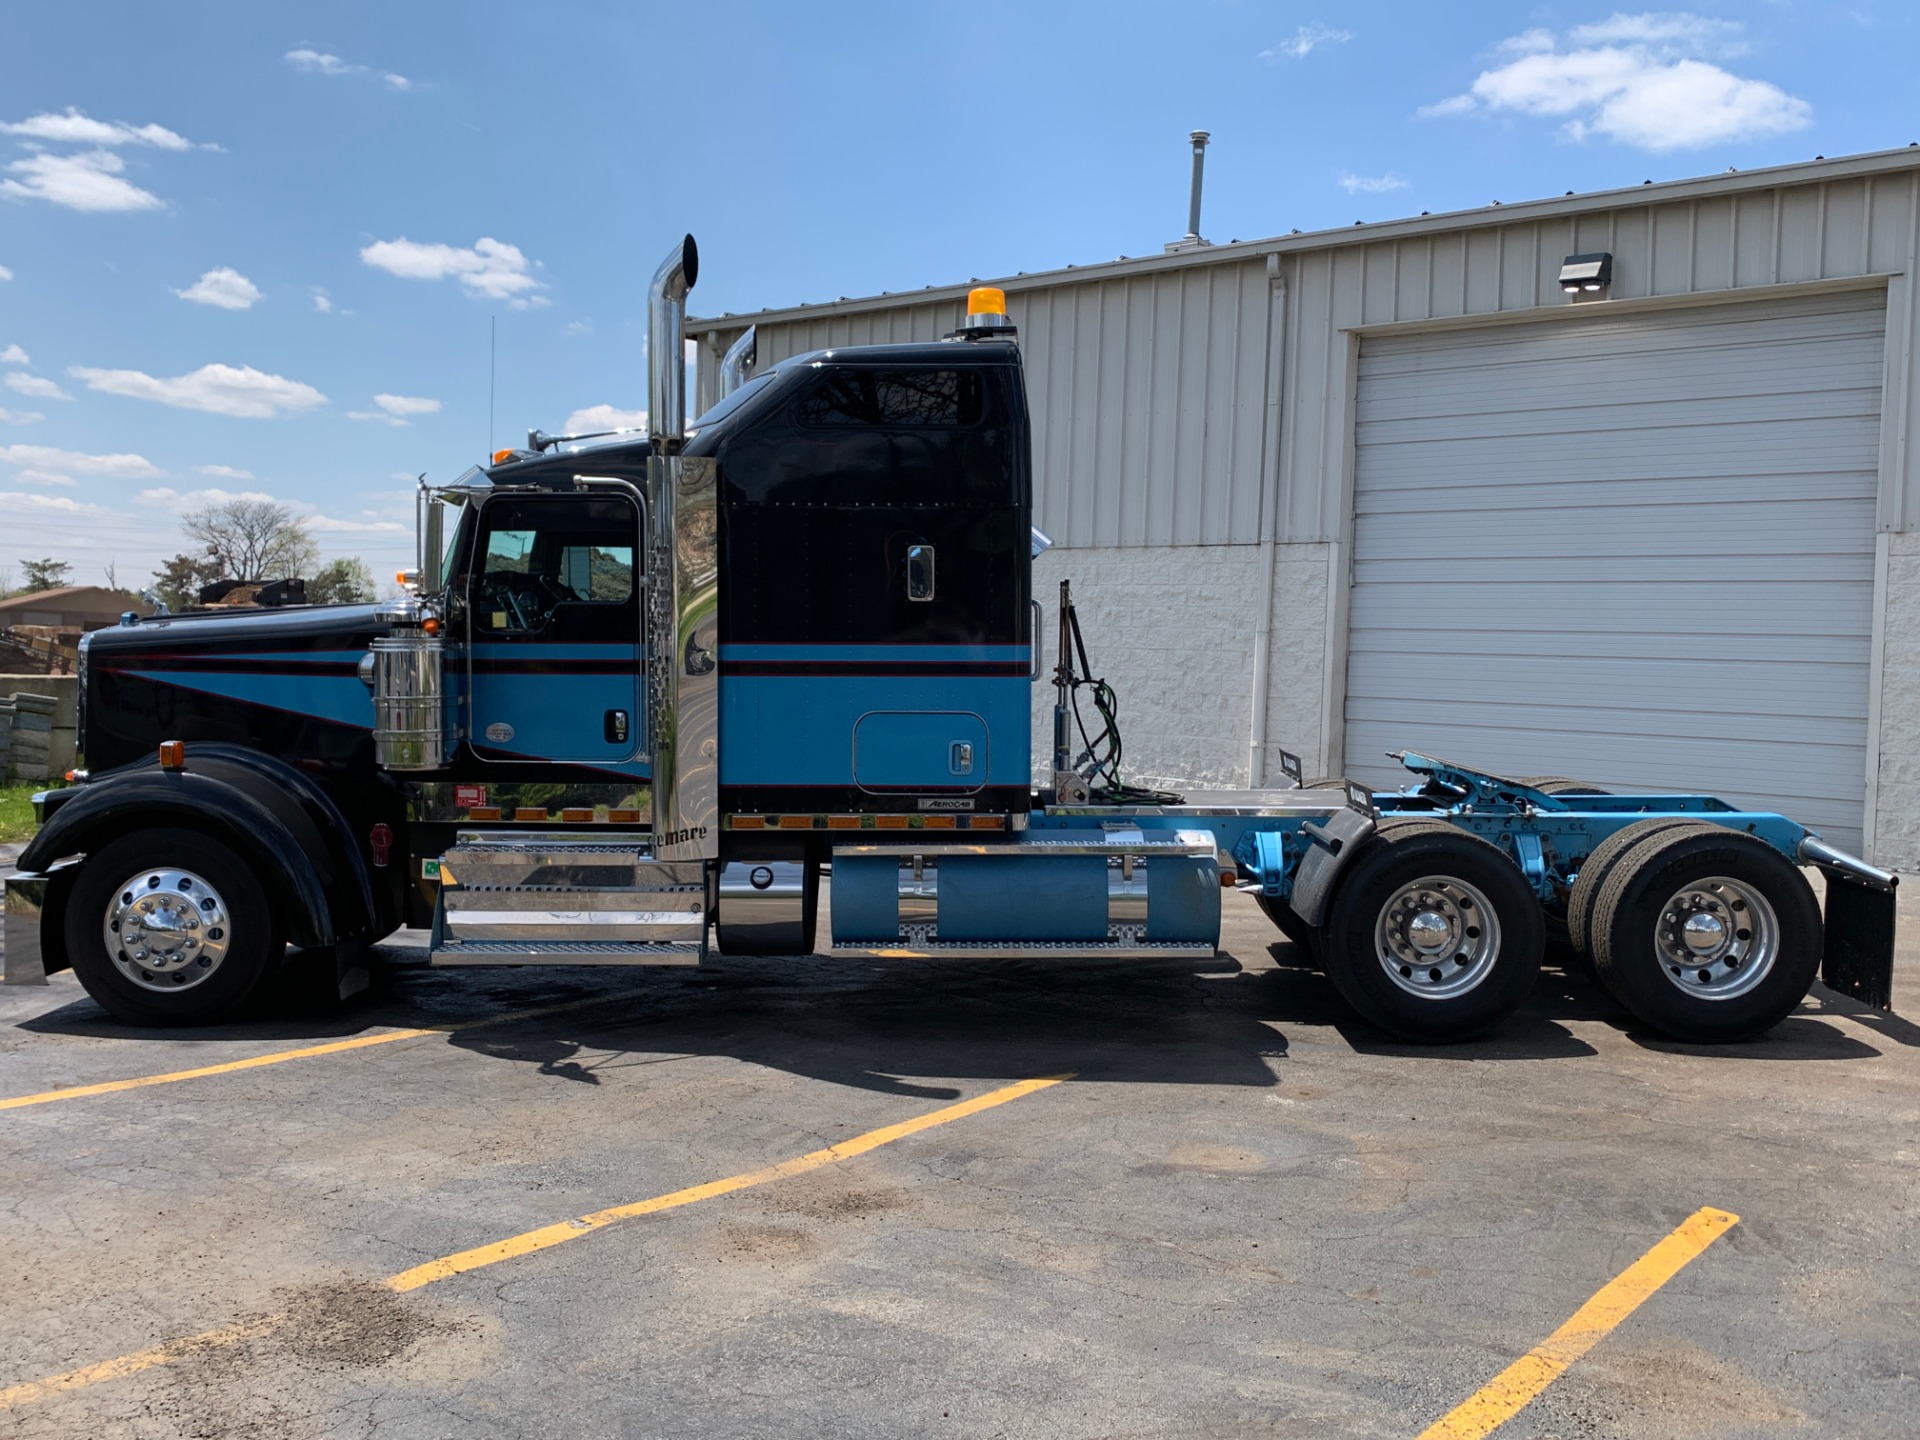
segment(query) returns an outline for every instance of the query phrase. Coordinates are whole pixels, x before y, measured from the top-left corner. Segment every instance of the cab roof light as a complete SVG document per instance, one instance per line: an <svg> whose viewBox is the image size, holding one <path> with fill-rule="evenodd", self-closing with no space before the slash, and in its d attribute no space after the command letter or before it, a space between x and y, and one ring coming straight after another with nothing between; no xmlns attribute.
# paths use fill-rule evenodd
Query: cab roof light
<svg viewBox="0 0 1920 1440"><path fill-rule="evenodd" d="M1010 338L1017 333L1008 316L1005 291L995 286L979 286L970 290L967 297L966 312L960 329L950 333L949 338L971 339L980 338Z"/></svg>
<svg viewBox="0 0 1920 1440"><path fill-rule="evenodd" d="M173 771L183 771L185 767L185 751L184 742L177 740L170 740L159 743L157 754L159 767L164 770Z"/></svg>

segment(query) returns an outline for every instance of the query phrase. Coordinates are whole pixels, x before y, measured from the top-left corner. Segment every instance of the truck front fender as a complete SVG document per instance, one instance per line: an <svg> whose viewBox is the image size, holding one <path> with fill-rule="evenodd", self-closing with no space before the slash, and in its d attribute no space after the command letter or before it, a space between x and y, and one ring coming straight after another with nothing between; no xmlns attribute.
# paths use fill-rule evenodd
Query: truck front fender
<svg viewBox="0 0 1920 1440"><path fill-rule="evenodd" d="M289 941L300 947L327 946L371 931L374 914L372 890L355 851L342 834L327 835L300 801L306 796L273 785L280 777L266 775L253 765L222 765L214 757L196 758L196 768L174 772L146 766L94 778L57 807L17 861L23 875L45 874L123 835L156 825L175 825L206 832L232 846L254 868L286 920ZM42 926L42 966L46 972L67 967L62 938L50 912Z"/></svg>

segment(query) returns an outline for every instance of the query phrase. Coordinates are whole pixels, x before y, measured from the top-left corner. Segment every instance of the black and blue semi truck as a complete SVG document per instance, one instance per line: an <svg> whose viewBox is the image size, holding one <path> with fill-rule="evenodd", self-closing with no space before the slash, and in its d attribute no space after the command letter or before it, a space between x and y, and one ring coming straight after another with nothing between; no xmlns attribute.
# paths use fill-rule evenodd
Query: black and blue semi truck
<svg viewBox="0 0 1920 1440"><path fill-rule="evenodd" d="M420 494L420 567L393 602L138 618L87 637L81 664L83 773L37 800L42 825L6 884L5 982L30 985L67 966L106 1010L133 1023L207 1024L243 1006L294 947L331 950L348 977L373 943L404 926L430 929L433 965L698 964L721 953L980 959L1090 956L1209 960L1219 940L1223 888L1247 889L1368 1021L1413 1041L1455 1041L1496 1027L1528 994L1549 944L1586 957L1599 981L1648 1026L1690 1041L1736 1040L1769 1029L1799 1004L1816 978L1871 1005L1890 1004L1895 879L1785 817L1694 794L1620 794L1549 777L1505 777L1406 753L1409 784L1393 793L1303 778L1288 756L1289 788L1176 796L1122 784L1110 692L1091 677L1065 585L1050 620L1034 590L1030 430L1020 351L999 290L975 290L963 326L944 342L821 350L754 371L749 338L729 355L719 403L687 425L681 340L698 257L690 236L663 261L651 285L647 434L545 437ZM1035 785L1029 701L1054 630L1052 762ZM825 876L831 934L815 934ZM1824 871L1824 909L1805 868Z"/></svg>

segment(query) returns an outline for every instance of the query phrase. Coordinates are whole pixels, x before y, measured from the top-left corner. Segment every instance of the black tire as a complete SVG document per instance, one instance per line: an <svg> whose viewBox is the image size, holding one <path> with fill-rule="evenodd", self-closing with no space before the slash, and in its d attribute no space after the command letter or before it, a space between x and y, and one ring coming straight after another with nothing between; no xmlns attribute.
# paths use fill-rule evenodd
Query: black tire
<svg viewBox="0 0 1920 1440"><path fill-rule="evenodd" d="M1589 950L1589 933L1594 903L1605 881L1628 851L1652 835L1699 823L1691 820L1670 818L1642 820L1624 827L1598 844L1580 867L1570 892L1567 910L1568 941L1575 952L1585 956Z"/></svg>
<svg viewBox="0 0 1920 1440"><path fill-rule="evenodd" d="M1537 776L1523 778L1520 783L1550 795L1583 796L1607 796L1613 792L1583 781L1561 776Z"/></svg>
<svg viewBox="0 0 1920 1440"><path fill-rule="evenodd" d="M1324 967L1329 978L1364 1018L1401 1037L1425 1044L1466 1040L1493 1028L1523 1001L1539 973L1543 944L1542 908L1518 867L1494 846L1442 821L1384 823L1344 875L1332 900L1325 934ZM1409 962L1407 921L1417 913L1443 914L1446 950ZM1398 939L1380 943L1382 929L1394 935L1393 917L1401 919ZM1436 993L1418 993L1430 983Z"/></svg>
<svg viewBox="0 0 1920 1440"><path fill-rule="evenodd" d="M1260 894L1255 897L1260 908L1288 940L1306 952L1317 966L1321 963L1322 933L1319 928L1308 924L1283 899Z"/></svg>
<svg viewBox="0 0 1920 1440"><path fill-rule="evenodd" d="M1819 905L1802 871L1755 836L1697 822L1646 837L1616 864L1600 890L1591 919L1590 943L1596 970L1612 993L1643 1022L1676 1039L1707 1043L1737 1041L1762 1033L1782 1021L1806 996L1820 965L1824 935ZM1694 951L1680 929L1698 920L1703 943L1719 938L1720 950Z"/></svg>
<svg viewBox="0 0 1920 1440"><path fill-rule="evenodd" d="M120 1020L139 1025L205 1025L228 1016L252 999L285 954L284 932L258 876L230 846L196 831L153 827L114 840L86 857L68 898L62 924L67 954L77 977L93 999ZM131 947L108 948L107 937L111 911L138 915L122 902L146 903L149 895L174 907L149 920L192 911L192 924L199 927L204 906L219 923L208 927L177 966L162 960L145 970ZM155 929L151 937L165 936L182 934L178 929ZM163 879L169 876L187 878L199 887ZM221 946L217 959L208 947Z"/></svg>

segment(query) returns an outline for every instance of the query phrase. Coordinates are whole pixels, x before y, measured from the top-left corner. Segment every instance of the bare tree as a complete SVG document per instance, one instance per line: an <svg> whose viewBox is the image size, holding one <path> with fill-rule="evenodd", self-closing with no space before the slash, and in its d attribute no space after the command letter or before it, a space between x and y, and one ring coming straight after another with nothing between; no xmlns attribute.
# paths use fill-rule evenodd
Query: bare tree
<svg viewBox="0 0 1920 1440"><path fill-rule="evenodd" d="M200 545L222 578L250 581L274 580L302 575L316 566L319 553L302 520L285 505L263 500L233 499L191 510L182 517L182 528Z"/></svg>
<svg viewBox="0 0 1920 1440"><path fill-rule="evenodd" d="M117 591L119 588L117 580L117 561L111 559L103 568L108 588Z"/></svg>

